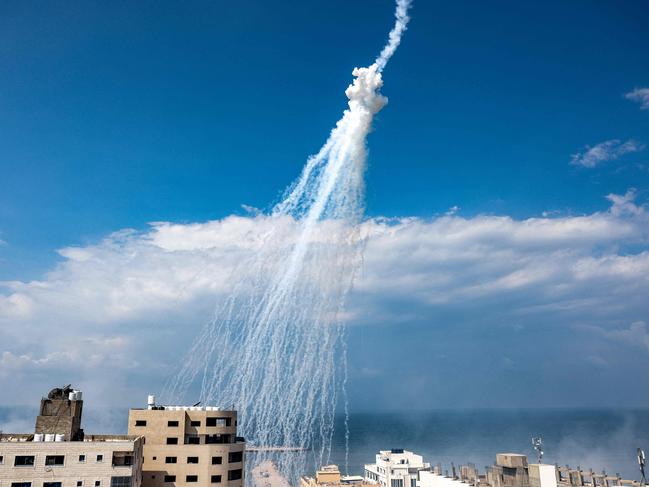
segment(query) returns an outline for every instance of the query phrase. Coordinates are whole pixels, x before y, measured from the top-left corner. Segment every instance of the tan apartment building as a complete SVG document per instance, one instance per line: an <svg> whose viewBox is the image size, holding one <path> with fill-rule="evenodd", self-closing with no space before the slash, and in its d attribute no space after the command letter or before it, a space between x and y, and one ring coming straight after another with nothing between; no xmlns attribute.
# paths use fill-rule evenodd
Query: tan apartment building
<svg viewBox="0 0 649 487"><path fill-rule="evenodd" d="M131 409L129 413L128 434L145 437L142 487L242 487L244 482L245 440L237 436L237 412L232 410L222 410L216 407L182 406L156 406L154 398L150 395L147 409Z"/></svg>
<svg viewBox="0 0 649 487"><path fill-rule="evenodd" d="M320 468L316 473L315 477L303 476L300 479L300 487L375 487L375 485L365 482L362 476L342 476L337 465L327 465Z"/></svg>
<svg viewBox="0 0 649 487"><path fill-rule="evenodd" d="M6 433L0 435L0 487L140 487L142 472L143 439L137 436L115 435L86 435L81 428L81 419L83 406L82 393L68 387L54 389L41 401L40 412L37 418L34 433Z"/></svg>

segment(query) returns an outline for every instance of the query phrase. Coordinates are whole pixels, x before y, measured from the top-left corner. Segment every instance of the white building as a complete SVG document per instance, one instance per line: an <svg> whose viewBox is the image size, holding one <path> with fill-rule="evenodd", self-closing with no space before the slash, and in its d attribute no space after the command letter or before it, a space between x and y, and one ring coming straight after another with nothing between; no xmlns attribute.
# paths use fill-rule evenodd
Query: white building
<svg viewBox="0 0 649 487"><path fill-rule="evenodd" d="M424 463L422 455L417 455L412 452L401 449L393 449L391 450L381 451L376 456L376 464L365 464L365 482L375 484L385 487L417 487L417 483L420 471L430 471L430 463Z"/></svg>
<svg viewBox="0 0 649 487"><path fill-rule="evenodd" d="M461 480L435 473L432 471L422 471L419 478L418 487L467 487L471 485L462 481Z"/></svg>

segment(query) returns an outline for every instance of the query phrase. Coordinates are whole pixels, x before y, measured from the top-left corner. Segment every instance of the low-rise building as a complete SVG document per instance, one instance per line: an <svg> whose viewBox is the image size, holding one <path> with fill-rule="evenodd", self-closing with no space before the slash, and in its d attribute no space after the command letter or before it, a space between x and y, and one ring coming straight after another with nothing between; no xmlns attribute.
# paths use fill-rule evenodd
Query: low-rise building
<svg viewBox="0 0 649 487"><path fill-rule="evenodd" d="M142 487L242 487L244 482L245 448L245 440L237 435L237 412L233 410L222 410L218 407L182 406L156 406L154 397L150 395L147 409L130 409L128 423L128 434L145 437Z"/></svg>
<svg viewBox="0 0 649 487"><path fill-rule="evenodd" d="M315 477L306 476L300 477L300 487L347 487L351 486L358 487L374 487L374 484L369 484L360 476L342 476L337 465L328 465L320 468L316 473Z"/></svg>
<svg viewBox="0 0 649 487"><path fill-rule="evenodd" d="M82 394L68 387L56 388L41 400L40 413L36 420L35 433L7 433L0 435L0 487L139 487L142 473L142 438L138 436L114 435L86 435L81 428L81 418L83 405Z"/></svg>
<svg viewBox="0 0 649 487"><path fill-rule="evenodd" d="M366 464L364 475L366 483L376 484L386 487L417 487L417 483L420 471L430 471L430 464L423 461L423 457L412 452L401 449L393 449L391 450L381 451L376 456L376 462L373 464Z"/></svg>

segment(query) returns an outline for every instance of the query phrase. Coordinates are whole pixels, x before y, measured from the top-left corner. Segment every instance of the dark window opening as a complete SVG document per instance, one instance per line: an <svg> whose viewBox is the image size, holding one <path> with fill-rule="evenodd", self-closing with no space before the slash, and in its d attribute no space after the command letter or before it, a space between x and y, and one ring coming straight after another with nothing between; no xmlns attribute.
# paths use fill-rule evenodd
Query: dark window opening
<svg viewBox="0 0 649 487"><path fill-rule="evenodd" d="M166 443L166 444L171 445L177 445L178 443L178 438L172 437L168 437Z"/></svg>
<svg viewBox="0 0 649 487"><path fill-rule="evenodd" d="M63 466L64 464L64 458L66 458L62 455L47 455L45 459L45 465L48 466Z"/></svg>
<svg viewBox="0 0 649 487"><path fill-rule="evenodd" d="M135 426L138 427L143 427L147 425L147 421L145 420L136 420L135 422Z"/></svg>
<svg viewBox="0 0 649 487"><path fill-rule="evenodd" d="M223 427L227 427L231 426L231 418L227 417L208 417L206 420L206 426L211 427L218 427L216 426Z"/></svg>
<svg viewBox="0 0 649 487"><path fill-rule="evenodd" d="M200 427L201 423L200 421L194 420L195 421L190 421L190 426L195 427Z"/></svg>
<svg viewBox="0 0 649 487"><path fill-rule="evenodd" d="M96 480L95 483L95 487L100 487L101 483L101 481L100 480Z"/></svg>
<svg viewBox="0 0 649 487"><path fill-rule="evenodd" d="M190 464L198 464L199 462L199 457L187 457L187 463Z"/></svg>
<svg viewBox="0 0 649 487"><path fill-rule="evenodd" d="M12 482L11 485L11 487L31 487L31 482Z"/></svg>
<svg viewBox="0 0 649 487"><path fill-rule="evenodd" d="M212 459L212 465L218 465L222 464L222 457L220 456L213 456Z"/></svg>
<svg viewBox="0 0 649 487"><path fill-rule="evenodd" d="M187 475L186 478L186 482L191 483L198 482L198 476L196 475Z"/></svg>
<svg viewBox="0 0 649 487"><path fill-rule="evenodd" d="M221 475L212 475L211 478L211 483L221 483Z"/></svg>
<svg viewBox="0 0 649 487"><path fill-rule="evenodd" d="M79 455L78 460L80 462L85 462L86 460L86 455L82 454L83 455Z"/></svg>
<svg viewBox="0 0 649 487"><path fill-rule="evenodd" d="M16 456L15 459L14 466L34 466L34 461L35 457L33 456ZM27 483L30 484L31 486L31 483Z"/></svg>
<svg viewBox="0 0 649 487"><path fill-rule="evenodd" d="M229 481L234 480L238 480L242 478L242 471L241 469L238 469L234 470L229 470L228 473L228 479Z"/></svg>
<svg viewBox="0 0 649 487"><path fill-rule="evenodd" d="M59 482L43 482L43 487L61 487L63 483Z"/></svg>
<svg viewBox="0 0 649 487"><path fill-rule="evenodd" d="M228 462L230 463L234 463L241 462L243 458L243 453L239 451L240 452L230 452L228 458Z"/></svg>
<svg viewBox="0 0 649 487"><path fill-rule="evenodd" d="M102 462L103 460L103 455L100 454L96 456L96 461L98 462Z"/></svg>
<svg viewBox="0 0 649 487"><path fill-rule="evenodd" d="M166 457L165 459L165 463L168 464L173 464L177 463L177 457L173 456L175 457Z"/></svg>
<svg viewBox="0 0 649 487"><path fill-rule="evenodd" d="M205 436L205 440L206 444L222 444L231 443L232 436L228 434L214 434L212 435L207 435Z"/></svg>
<svg viewBox="0 0 649 487"><path fill-rule="evenodd" d="M129 476L122 476L118 477L111 477L111 487L131 487L131 477Z"/></svg>
<svg viewBox="0 0 649 487"><path fill-rule="evenodd" d="M164 482L166 483L175 482L176 480L176 476L174 475L165 475L164 478Z"/></svg>
<svg viewBox="0 0 649 487"><path fill-rule="evenodd" d="M185 438L185 444L191 444L196 445L200 444L200 436L196 435L187 435Z"/></svg>
<svg viewBox="0 0 649 487"><path fill-rule="evenodd" d="M77 487L82 487L83 485L83 481L77 481L76 483Z"/></svg>
<svg viewBox="0 0 649 487"><path fill-rule="evenodd" d="M168 427L177 427L179 426L179 422L177 421L168 421Z"/></svg>

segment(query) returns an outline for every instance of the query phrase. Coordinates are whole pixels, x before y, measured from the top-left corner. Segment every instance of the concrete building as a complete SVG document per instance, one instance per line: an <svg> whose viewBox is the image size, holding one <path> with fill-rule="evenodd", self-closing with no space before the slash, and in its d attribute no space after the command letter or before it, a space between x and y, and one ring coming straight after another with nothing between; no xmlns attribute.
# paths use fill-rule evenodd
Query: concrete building
<svg viewBox="0 0 649 487"><path fill-rule="evenodd" d="M529 482L530 487L557 487L557 470L555 465L543 464L529 464L528 468Z"/></svg>
<svg viewBox="0 0 649 487"><path fill-rule="evenodd" d="M81 427L81 420L83 404L81 393L68 387L53 389L46 398L41 399L40 413L36 420L35 432L27 434L7 433L0 435L0 487L140 487L143 441L141 437L121 435L85 435Z"/></svg>
<svg viewBox="0 0 649 487"><path fill-rule="evenodd" d="M493 487L529 487L528 463L525 455L513 453L499 453L496 457L496 464L489 469L487 473L487 481Z"/></svg>
<svg viewBox="0 0 649 487"><path fill-rule="evenodd" d="M328 465L322 467L316 473L315 477L304 476L300 478L300 487L345 487L349 486L362 487L374 487L374 484L370 484L364 481L363 477L359 476L342 476L337 465Z"/></svg>
<svg viewBox="0 0 649 487"><path fill-rule="evenodd" d="M412 452L401 449L393 449L391 450L381 451L376 456L376 463L372 464L366 464L364 475L366 483L376 484L386 487L417 487L417 483L420 471L430 471L430 463L423 463L423 457Z"/></svg>
<svg viewBox="0 0 649 487"><path fill-rule="evenodd" d="M242 487L244 482L245 440L237 436L237 412L232 410L225 411L216 407L180 406L156 406L154 398L150 395L148 408L142 409L131 409L129 413L128 426L128 434L145 437L142 487L169 487L173 486L202 487Z"/></svg>
<svg viewBox="0 0 649 487"><path fill-rule="evenodd" d="M466 487L472 485L472 484L454 477L443 475L435 471L419 471L419 477L418 487Z"/></svg>

